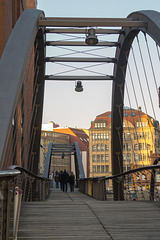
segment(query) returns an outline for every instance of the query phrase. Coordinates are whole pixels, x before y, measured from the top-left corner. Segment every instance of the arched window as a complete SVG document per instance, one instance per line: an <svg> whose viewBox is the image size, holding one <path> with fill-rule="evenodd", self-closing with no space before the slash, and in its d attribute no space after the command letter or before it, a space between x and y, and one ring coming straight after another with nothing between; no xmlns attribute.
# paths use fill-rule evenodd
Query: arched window
<svg viewBox="0 0 160 240"><path fill-rule="evenodd" d="M101 144L101 151L104 151L104 144Z"/></svg>
<svg viewBox="0 0 160 240"><path fill-rule="evenodd" d="M100 144L97 144L97 151L100 151Z"/></svg>

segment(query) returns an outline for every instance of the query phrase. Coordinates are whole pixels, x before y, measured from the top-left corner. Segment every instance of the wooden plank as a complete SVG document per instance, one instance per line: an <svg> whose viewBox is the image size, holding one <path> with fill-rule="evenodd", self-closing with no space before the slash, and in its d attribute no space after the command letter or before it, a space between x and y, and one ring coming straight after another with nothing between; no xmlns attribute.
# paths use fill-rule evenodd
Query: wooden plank
<svg viewBox="0 0 160 240"><path fill-rule="evenodd" d="M134 239L139 240L150 239L159 240L160 232L159 224L160 220L160 204L158 203L131 201L120 202L106 201L99 201L76 191L73 193L65 193L55 189L51 191L49 199L44 202L38 202L26 203L22 205L19 228L18 239L54 239L59 239L64 240L68 239L81 240L100 240L112 239L117 240Z"/></svg>

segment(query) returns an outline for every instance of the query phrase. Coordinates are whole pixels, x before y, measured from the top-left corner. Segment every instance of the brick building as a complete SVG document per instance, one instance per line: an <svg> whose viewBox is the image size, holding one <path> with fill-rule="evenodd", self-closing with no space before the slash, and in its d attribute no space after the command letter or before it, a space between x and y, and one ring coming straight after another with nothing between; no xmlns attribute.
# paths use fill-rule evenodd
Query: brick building
<svg viewBox="0 0 160 240"><path fill-rule="evenodd" d="M7 41L14 26L19 17L24 10L28 8L37 8L37 0L0 0L0 57L1 57Z"/></svg>
<svg viewBox="0 0 160 240"><path fill-rule="evenodd" d="M32 97L33 91L34 85L33 87L34 67L34 49L33 49L28 63L24 82L21 91L21 96L19 97L17 106L14 115L12 122L12 127L11 131L8 145L13 151L6 152L5 159L7 159L2 167L3 169L8 167L8 165L15 164L22 166L27 168L27 161L29 152L30 132L30 125L32 113ZM18 19L24 10L28 8L37 8L37 0L0 0L0 58L1 58L5 47L9 37ZM16 140L16 144L14 144Z"/></svg>

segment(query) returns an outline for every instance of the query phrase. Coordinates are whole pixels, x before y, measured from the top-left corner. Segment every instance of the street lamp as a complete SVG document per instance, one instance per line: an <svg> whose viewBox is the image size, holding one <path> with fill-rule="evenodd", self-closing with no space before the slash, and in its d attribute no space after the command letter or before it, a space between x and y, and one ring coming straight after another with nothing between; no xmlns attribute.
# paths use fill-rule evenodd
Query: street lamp
<svg viewBox="0 0 160 240"><path fill-rule="evenodd" d="M83 90L82 82L81 81L77 81L77 84L75 88L75 91L80 92L84 91Z"/></svg>
<svg viewBox="0 0 160 240"><path fill-rule="evenodd" d="M86 41L85 39L86 44L92 46L97 44L98 43L98 39L96 35L95 34L95 29L94 28L90 28L88 31L88 35L86 37Z"/></svg>

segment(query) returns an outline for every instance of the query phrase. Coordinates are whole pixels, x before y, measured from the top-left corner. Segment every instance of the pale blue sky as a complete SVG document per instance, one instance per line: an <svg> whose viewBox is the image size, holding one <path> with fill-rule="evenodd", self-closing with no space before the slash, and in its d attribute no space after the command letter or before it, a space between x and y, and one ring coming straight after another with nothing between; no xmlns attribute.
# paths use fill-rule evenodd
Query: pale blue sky
<svg viewBox="0 0 160 240"><path fill-rule="evenodd" d="M44 106L43 123L48 123L49 121L53 121L59 124L61 127L66 126L85 128L90 128L90 122L95 119L96 115L100 114L111 109L111 82L100 83L94 82L83 82L84 92L80 93L76 93L74 90L75 83L73 82L66 83L64 82L56 83L58 82L46 82L45 87L45 95ZM44 11L46 17L94 17L113 18L126 17L132 12L140 10L155 10L160 12L160 0L135 0L131 1L127 0L114 0L116 1L108 0L83 0L79 1L75 0L38 0L38 8ZM51 71L48 67L48 71L46 74ZM54 67L54 71L56 70Z"/></svg>

